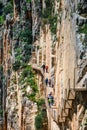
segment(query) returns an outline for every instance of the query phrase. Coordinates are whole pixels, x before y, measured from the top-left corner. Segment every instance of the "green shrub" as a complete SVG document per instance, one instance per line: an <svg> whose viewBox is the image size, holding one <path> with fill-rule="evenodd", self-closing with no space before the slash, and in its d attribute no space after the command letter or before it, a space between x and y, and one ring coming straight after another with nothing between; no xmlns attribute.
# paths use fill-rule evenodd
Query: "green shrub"
<svg viewBox="0 0 87 130"><path fill-rule="evenodd" d="M3 24L4 22L4 16L2 16L4 15L0 16L0 24Z"/></svg>
<svg viewBox="0 0 87 130"><path fill-rule="evenodd" d="M31 0L26 0L26 2L31 2Z"/></svg>
<svg viewBox="0 0 87 130"><path fill-rule="evenodd" d="M22 55L18 55L16 58L17 61L21 61L22 59Z"/></svg>
<svg viewBox="0 0 87 130"><path fill-rule="evenodd" d="M17 49L14 50L19 54L21 54L21 48L17 48Z"/></svg>
<svg viewBox="0 0 87 130"><path fill-rule="evenodd" d="M15 63L13 63L13 70L16 71L20 68L21 64L20 61L15 61Z"/></svg>
<svg viewBox="0 0 87 130"><path fill-rule="evenodd" d="M45 0L46 5L46 9L43 10L42 15L43 18L47 18L48 20L48 17L52 15L53 11L53 0Z"/></svg>
<svg viewBox="0 0 87 130"><path fill-rule="evenodd" d="M13 7L11 3L8 3L7 6L4 7L4 12L7 16L8 13L12 13L13 11Z"/></svg>
<svg viewBox="0 0 87 130"><path fill-rule="evenodd" d="M47 128L47 114L46 109L42 109L41 112L40 110L35 119L35 122L36 130L46 130ZM45 124L45 125L44 126L44 124Z"/></svg>
<svg viewBox="0 0 87 130"><path fill-rule="evenodd" d="M50 28L52 33L52 34L56 34L57 24L57 16L56 15L54 16L49 17Z"/></svg>
<svg viewBox="0 0 87 130"><path fill-rule="evenodd" d="M35 80L35 75L31 66L29 65L27 65L23 70L22 74L21 75L21 80L26 78L25 82L29 85L30 85L33 91L33 92L37 93L38 92L38 88L36 83Z"/></svg>
<svg viewBox="0 0 87 130"><path fill-rule="evenodd" d="M42 115L40 114L38 114L35 119L35 122L36 130L42 130L42 123L43 125L42 119Z"/></svg>
<svg viewBox="0 0 87 130"><path fill-rule="evenodd" d="M42 13L42 18L48 19L48 18L51 14L51 12L49 8L47 9L45 9Z"/></svg>
<svg viewBox="0 0 87 130"><path fill-rule="evenodd" d="M82 26L79 26L79 30L78 28L79 33L84 33L85 35L85 36L84 40L82 44L86 47L87 47L87 24L83 24Z"/></svg>
<svg viewBox="0 0 87 130"><path fill-rule="evenodd" d="M22 29L20 28L18 32L17 34L17 31L18 30L15 23L14 32L14 33L16 36L17 37L16 42L14 45L14 49L16 53L15 52L15 57L16 61L20 61L22 65L23 62L28 63L30 58L31 58L31 54L32 44L32 32L29 28L30 24L29 26L29 21L26 20L25 26L26 27ZM19 42L20 40L21 42L22 43ZM22 67L21 65L20 67Z"/></svg>
<svg viewBox="0 0 87 130"><path fill-rule="evenodd" d="M21 76L23 79L28 76L29 77L33 77L34 75L31 65L26 65L25 68L24 68L22 73Z"/></svg>
<svg viewBox="0 0 87 130"><path fill-rule="evenodd" d="M80 25L78 31L81 33L87 34L87 24L83 24L81 27Z"/></svg>
<svg viewBox="0 0 87 130"><path fill-rule="evenodd" d="M38 110L41 111L42 106L45 105L45 100L44 99L40 99L35 102L37 102Z"/></svg>
<svg viewBox="0 0 87 130"><path fill-rule="evenodd" d="M13 0L8 0L9 3L13 5Z"/></svg>
<svg viewBox="0 0 87 130"><path fill-rule="evenodd" d="M29 45L30 44L32 43L32 34L31 29L30 31L27 27L23 30L21 30L19 37L21 40L27 43L27 41Z"/></svg>
<svg viewBox="0 0 87 130"><path fill-rule="evenodd" d="M26 83L25 87L23 89L21 90L25 91L23 90L27 91L26 90L25 88L27 88L28 84L32 89L32 93L29 95L26 94L25 96L31 100L35 102L36 102L36 94L38 93L38 89L37 84L35 80L35 74L31 66L32 65L28 65L24 64L22 66L23 70L20 77L20 82L19 80L20 84L22 84Z"/></svg>
<svg viewBox="0 0 87 130"><path fill-rule="evenodd" d="M80 11L82 8L82 3L79 3L77 6L78 11Z"/></svg>
<svg viewBox="0 0 87 130"><path fill-rule="evenodd" d="M34 102L36 102L35 95L36 97L36 93L34 92L33 91L30 95L26 95L27 98L30 98L28 99Z"/></svg>
<svg viewBox="0 0 87 130"><path fill-rule="evenodd" d="M45 104L45 100L43 99L39 99L38 101L37 99L37 105L39 106L43 106L41 105Z"/></svg>

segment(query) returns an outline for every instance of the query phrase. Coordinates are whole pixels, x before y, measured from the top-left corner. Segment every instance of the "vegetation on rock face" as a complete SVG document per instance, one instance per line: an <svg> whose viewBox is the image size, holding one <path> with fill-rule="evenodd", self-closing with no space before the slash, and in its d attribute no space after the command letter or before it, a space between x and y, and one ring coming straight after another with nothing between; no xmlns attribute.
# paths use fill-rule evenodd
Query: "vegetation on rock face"
<svg viewBox="0 0 87 130"><path fill-rule="evenodd" d="M0 24L3 24L4 22L3 9L3 4L4 3L0 2Z"/></svg>
<svg viewBox="0 0 87 130"><path fill-rule="evenodd" d="M56 34L57 24L57 16L56 15L52 17L49 17L50 28L52 33L55 34Z"/></svg>
<svg viewBox="0 0 87 130"><path fill-rule="evenodd" d="M35 102L36 102L36 96L38 92L38 89L37 84L35 78L35 74L31 66L26 64L25 66L25 63L22 67L23 70L20 77L19 82L22 86L23 85L25 86L22 88L22 92L23 91L25 96L31 100ZM29 85L32 90L33 91L29 94L28 95L26 90ZM26 85L24 85L24 84L25 84Z"/></svg>
<svg viewBox="0 0 87 130"><path fill-rule="evenodd" d="M0 24L3 24L4 22L4 16L2 16L4 15L0 16Z"/></svg>
<svg viewBox="0 0 87 130"><path fill-rule="evenodd" d="M56 34L57 24L57 17L55 13L54 12L54 5L53 7L54 1L52 0L45 0L46 4L46 8L43 10L42 15L42 21L43 25L47 23L50 24L50 29L52 34Z"/></svg>
<svg viewBox="0 0 87 130"><path fill-rule="evenodd" d="M44 99L40 99L37 101L38 109L38 113L35 119L35 122L36 130L46 130L47 128L47 115L45 106L45 102Z"/></svg>
<svg viewBox="0 0 87 130"><path fill-rule="evenodd" d="M35 119L36 130L41 130L42 128L42 118L41 114L38 114Z"/></svg>
<svg viewBox="0 0 87 130"><path fill-rule="evenodd" d="M20 67L21 65L20 61L15 61L15 63L13 65L13 70L17 71Z"/></svg>
<svg viewBox="0 0 87 130"><path fill-rule="evenodd" d="M82 26L79 26L79 32L82 33L87 34L87 24L83 24Z"/></svg>
<svg viewBox="0 0 87 130"><path fill-rule="evenodd" d="M13 5L10 3L8 3L4 8L4 14L7 15L8 13L12 13L13 11Z"/></svg>
<svg viewBox="0 0 87 130"><path fill-rule="evenodd" d="M31 23L29 22L32 22L28 20L31 20L26 18L25 21L22 21L21 18L21 14L19 15L20 17L20 25L19 23L15 23L13 29L13 38L16 42L14 44L15 60L13 64L13 70L15 71L19 71L20 69L21 73L19 80L19 85L22 86L22 91L26 97L35 102L36 100L36 96L38 92L38 89L36 81L35 74L30 64L29 66L28 63L31 57L32 43L32 34ZM31 89L31 92L29 93L27 93L27 89L28 85ZM23 10L26 11L26 6L24 6ZM32 2L29 0L27 0L27 2Z"/></svg>
<svg viewBox="0 0 87 130"><path fill-rule="evenodd" d="M25 26L22 30L22 28L16 28L16 26L15 24L14 31L14 38L16 41L15 45L14 43L15 57L15 61L13 65L13 70L18 71L16 70L20 69L23 62L28 63L30 58L31 58L31 54L32 44L32 33L30 29L29 31L29 25L28 20L25 24ZM17 30L19 29L19 31L17 34Z"/></svg>
<svg viewBox="0 0 87 130"><path fill-rule="evenodd" d="M26 2L31 2L31 0L26 0Z"/></svg>
<svg viewBox="0 0 87 130"><path fill-rule="evenodd" d="M37 82L36 78L35 73L32 68L31 65L28 65L29 61L31 57L32 47L32 30L30 21L29 21L30 19L25 18L23 22L23 20L21 16L20 17L21 13L19 16L20 18L20 22L18 21L14 21L16 22L12 23L12 28L10 28L11 26L7 28L8 29L12 29L11 32L12 30L12 35L11 40L13 43L11 44L12 50L8 52L12 55L11 56L15 55L14 56L12 67L13 70L11 70L12 71L14 70L15 71L21 76L19 77L18 78L18 85L20 86L22 93L23 91L23 96L32 101L37 103L38 109L38 114L36 118L36 126L37 130L42 129L42 127L46 130L44 127L44 122L48 122L47 121L46 109L44 109L45 101L42 99L40 100L37 94L38 94L38 89ZM3 24L5 16L12 13L13 11L13 0L8 0L8 4L7 5L3 7L2 3L0 3L0 7L4 8L2 10L3 13L1 13L0 18L0 23ZM13 84L17 84L16 73L14 77L13 75L12 82ZM1 76L3 75L3 68L4 67L0 66L0 71L2 75ZM41 122L41 126L38 126L37 122L39 121ZM7 71L8 76L9 74L10 76L10 70L9 68ZM30 87L31 91L29 92L27 92L27 88ZM27 9L25 6L24 8L25 14L27 10ZM17 96L17 91L15 94L15 100ZM31 0L26 0L26 2L31 2ZM0 111L0 116L3 112L4 111ZM12 89L15 92L14 86ZM39 46L36 48L39 49ZM16 108L15 109L16 111Z"/></svg>
<svg viewBox="0 0 87 130"><path fill-rule="evenodd" d="M77 6L78 11L81 11L82 9L82 3L79 3Z"/></svg>
<svg viewBox="0 0 87 130"><path fill-rule="evenodd" d="M77 8L79 12L80 15L85 14L87 15L87 6L84 5L86 5L86 1L82 1L78 3Z"/></svg>
<svg viewBox="0 0 87 130"><path fill-rule="evenodd" d="M78 31L79 31L79 33L85 34L84 39L82 42L82 43L84 47L85 50L87 47L87 26L86 22L83 22L81 26L80 24ZM79 3L77 7L78 10L80 15L84 17L84 16L87 17L87 6L85 6L85 2L87 1L83 1ZM82 59L84 55L83 51L80 56L80 59Z"/></svg>
<svg viewBox="0 0 87 130"><path fill-rule="evenodd" d="M85 37L82 44L86 47L87 47L87 24L86 23L81 26L80 25L78 30L80 34L81 33L85 34Z"/></svg>
<svg viewBox="0 0 87 130"><path fill-rule="evenodd" d="M37 102L38 110L41 110L42 106L46 105L45 104L45 100L43 99L38 99Z"/></svg>
<svg viewBox="0 0 87 130"><path fill-rule="evenodd" d="M0 1L0 24L3 24L7 14L10 14L10 16L13 15L13 0L9 0L8 3L9 4L3 5L3 2Z"/></svg>

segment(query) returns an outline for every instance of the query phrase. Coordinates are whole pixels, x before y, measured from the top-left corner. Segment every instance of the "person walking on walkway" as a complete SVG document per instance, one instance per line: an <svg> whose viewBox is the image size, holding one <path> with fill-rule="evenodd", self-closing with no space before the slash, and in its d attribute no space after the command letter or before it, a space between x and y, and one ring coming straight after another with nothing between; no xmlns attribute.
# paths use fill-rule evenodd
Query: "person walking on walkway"
<svg viewBox="0 0 87 130"><path fill-rule="evenodd" d="M45 72L45 64L42 65L43 72Z"/></svg>
<svg viewBox="0 0 87 130"><path fill-rule="evenodd" d="M48 66L46 64L45 69L46 69L46 73L48 73Z"/></svg>
<svg viewBox="0 0 87 130"><path fill-rule="evenodd" d="M46 87L48 84L48 78L45 79Z"/></svg>
<svg viewBox="0 0 87 130"><path fill-rule="evenodd" d="M54 103L54 98L52 94L52 92L49 93L47 99L48 97L48 103L50 108Z"/></svg>

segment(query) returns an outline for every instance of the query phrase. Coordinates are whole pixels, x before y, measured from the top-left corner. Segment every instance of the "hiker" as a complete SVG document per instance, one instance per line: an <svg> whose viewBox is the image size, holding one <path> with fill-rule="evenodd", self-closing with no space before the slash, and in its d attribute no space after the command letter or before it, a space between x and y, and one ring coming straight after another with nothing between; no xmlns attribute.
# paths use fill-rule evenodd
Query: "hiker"
<svg viewBox="0 0 87 130"><path fill-rule="evenodd" d="M48 84L48 78L45 79L46 87Z"/></svg>
<svg viewBox="0 0 87 130"><path fill-rule="evenodd" d="M46 72L47 74L48 72L48 66L45 66Z"/></svg>
<svg viewBox="0 0 87 130"><path fill-rule="evenodd" d="M54 96L53 98L52 93L51 91L49 95L48 93L48 98L47 96L48 99L48 103L50 108L53 104L54 102Z"/></svg>
<svg viewBox="0 0 87 130"><path fill-rule="evenodd" d="M45 64L42 65L43 71L44 73L45 71Z"/></svg>
<svg viewBox="0 0 87 130"><path fill-rule="evenodd" d="M49 87L51 87L51 79L49 79L48 84L49 82Z"/></svg>

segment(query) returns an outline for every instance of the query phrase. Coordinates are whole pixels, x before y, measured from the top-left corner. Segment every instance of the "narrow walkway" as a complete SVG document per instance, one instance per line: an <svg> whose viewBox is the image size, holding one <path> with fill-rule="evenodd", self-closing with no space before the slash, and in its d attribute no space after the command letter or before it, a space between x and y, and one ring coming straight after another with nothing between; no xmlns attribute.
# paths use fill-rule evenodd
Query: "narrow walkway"
<svg viewBox="0 0 87 130"><path fill-rule="evenodd" d="M52 92L53 92L53 88L51 86L50 88L48 84L46 87L45 79L49 77L50 80L49 73L43 72L43 69L35 64L34 65L33 63L32 68L40 73L41 73L41 74L43 77L44 90L45 100L46 105L47 109L47 110L49 113L49 114L53 120L57 123L58 122L58 111L57 112L54 110L58 110L59 109L57 107L53 105L50 107L49 107L48 103L48 99L47 98L49 93ZM53 96L54 96L54 95L53 94Z"/></svg>

